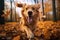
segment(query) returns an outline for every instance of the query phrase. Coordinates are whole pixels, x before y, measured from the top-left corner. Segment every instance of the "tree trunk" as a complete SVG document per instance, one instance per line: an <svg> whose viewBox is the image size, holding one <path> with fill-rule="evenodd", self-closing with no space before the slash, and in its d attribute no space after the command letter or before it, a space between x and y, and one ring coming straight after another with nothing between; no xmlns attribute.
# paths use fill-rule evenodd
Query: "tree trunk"
<svg viewBox="0 0 60 40"><path fill-rule="evenodd" d="M43 16L44 14L44 0L42 0L42 6Z"/></svg>
<svg viewBox="0 0 60 40"><path fill-rule="evenodd" d="M10 0L11 6L11 13L10 18L12 23L12 0Z"/></svg>
<svg viewBox="0 0 60 40"><path fill-rule="evenodd" d="M0 0L0 24L5 24L5 22L4 17L1 16L5 13L3 11L4 9L4 0Z"/></svg>
<svg viewBox="0 0 60 40"><path fill-rule="evenodd" d="M57 21L56 16L56 11L55 0L52 0L53 11L53 15L54 21Z"/></svg>

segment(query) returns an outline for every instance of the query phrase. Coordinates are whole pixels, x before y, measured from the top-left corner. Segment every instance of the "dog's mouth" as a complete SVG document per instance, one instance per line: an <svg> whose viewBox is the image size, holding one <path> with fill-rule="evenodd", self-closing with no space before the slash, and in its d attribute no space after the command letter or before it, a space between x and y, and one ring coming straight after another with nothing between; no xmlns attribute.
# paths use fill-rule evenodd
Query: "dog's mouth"
<svg viewBox="0 0 60 40"><path fill-rule="evenodd" d="M33 12L32 11L28 11L28 16L29 20L28 20L30 24L32 21L32 14Z"/></svg>

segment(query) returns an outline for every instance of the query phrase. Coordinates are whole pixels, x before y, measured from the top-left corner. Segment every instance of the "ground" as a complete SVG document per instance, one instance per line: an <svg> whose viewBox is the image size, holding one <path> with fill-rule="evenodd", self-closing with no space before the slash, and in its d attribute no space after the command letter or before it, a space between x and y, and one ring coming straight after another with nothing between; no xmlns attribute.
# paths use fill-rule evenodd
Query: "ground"
<svg viewBox="0 0 60 40"><path fill-rule="evenodd" d="M60 21L55 22L51 21L41 21L37 23L36 22L36 26L34 30L33 29L34 37L34 38L30 40L60 40ZM24 36L23 38L24 35L22 37L20 33L22 32L17 30L19 30L19 27L17 26L21 26L16 22L6 22L5 25L0 25L0 39L3 40L3 39L6 40L27 40L29 39L24 39Z"/></svg>

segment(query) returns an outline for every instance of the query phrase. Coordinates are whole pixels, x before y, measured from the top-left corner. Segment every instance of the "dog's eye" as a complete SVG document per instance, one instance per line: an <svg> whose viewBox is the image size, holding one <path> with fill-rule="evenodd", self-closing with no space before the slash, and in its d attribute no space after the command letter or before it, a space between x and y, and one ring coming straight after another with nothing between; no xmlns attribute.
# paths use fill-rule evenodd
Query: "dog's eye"
<svg viewBox="0 0 60 40"><path fill-rule="evenodd" d="M32 7L32 10L34 10L36 9Z"/></svg>
<svg viewBox="0 0 60 40"><path fill-rule="evenodd" d="M28 9L27 7L26 10Z"/></svg>

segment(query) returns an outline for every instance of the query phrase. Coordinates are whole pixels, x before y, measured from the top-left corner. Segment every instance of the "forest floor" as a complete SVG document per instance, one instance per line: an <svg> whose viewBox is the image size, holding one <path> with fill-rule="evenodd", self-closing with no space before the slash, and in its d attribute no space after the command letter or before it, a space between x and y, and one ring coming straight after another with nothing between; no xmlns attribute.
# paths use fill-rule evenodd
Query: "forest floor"
<svg viewBox="0 0 60 40"><path fill-rule="evenodd" d="M51 21L41 21L37 23L36 22L36 27L33 32L34 34L34 38L30 39L33 40L60 40L60 21L55 22ZM0 40L27 40L29 39L24 39L23 35L22 37L20 33L20 32L15 29L19 29L18 25L19 26L20 25L16 22L8 22L6 23L4 24L6 25L0 25ZM26 37L25 36L25 38L26 38Z"/></svg>

